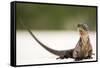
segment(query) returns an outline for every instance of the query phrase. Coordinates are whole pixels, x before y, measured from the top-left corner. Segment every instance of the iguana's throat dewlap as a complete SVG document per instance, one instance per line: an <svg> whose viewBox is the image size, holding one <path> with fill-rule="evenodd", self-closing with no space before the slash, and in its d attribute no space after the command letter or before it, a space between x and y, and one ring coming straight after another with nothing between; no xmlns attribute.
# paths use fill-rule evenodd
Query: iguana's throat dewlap
<svg viewBox="0 0 100 68"><path fill-rule="evenodd" d="M88 36L88 31L87 31L80 29L79 30L80 35L83 45L86 45L88 41L89 35Z"/></svg>

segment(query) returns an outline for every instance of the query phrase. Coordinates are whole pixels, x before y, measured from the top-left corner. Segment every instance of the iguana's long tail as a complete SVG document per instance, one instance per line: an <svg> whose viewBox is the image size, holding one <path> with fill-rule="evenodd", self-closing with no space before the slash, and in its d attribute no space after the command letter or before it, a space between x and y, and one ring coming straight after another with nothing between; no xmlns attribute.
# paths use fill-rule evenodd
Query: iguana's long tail
<svg viewBox="0 0 100 68"><path fill-rule="evenodd" d="M63 56L65 54L65 50L63 51L54 50L54 49L48 47L38 40L28 27L25 26L24 23L21 23L23 26L30 34L41 46L51 53L56 55L59 56Z"/></svg>

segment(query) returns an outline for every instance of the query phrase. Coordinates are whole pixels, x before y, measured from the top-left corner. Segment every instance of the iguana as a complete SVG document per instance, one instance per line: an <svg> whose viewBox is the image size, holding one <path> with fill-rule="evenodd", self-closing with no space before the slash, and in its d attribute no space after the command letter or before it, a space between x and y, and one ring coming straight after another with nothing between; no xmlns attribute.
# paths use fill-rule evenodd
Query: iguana
<svg viewBox="0 0 100 68"><path fill-rule="evenodd" d="M75 47L75 48L67 50L63 50L59 51L61 50L56 50L48 47L40 41L38 40L36 36L32 33L30 29L27 27L26 26L24 23L20 23L24 26L24 28L28 29L27 30L30 34L37 42L39 44L45 49L51 53L60 57L56 58L57 59L71 58L75 59L75 61L78 61L79 60L92 58L92 52L93 50L91 45L89 36L89 32L87 24L78 24L77 27L80 34L80 38L78 42Z"/></svg>

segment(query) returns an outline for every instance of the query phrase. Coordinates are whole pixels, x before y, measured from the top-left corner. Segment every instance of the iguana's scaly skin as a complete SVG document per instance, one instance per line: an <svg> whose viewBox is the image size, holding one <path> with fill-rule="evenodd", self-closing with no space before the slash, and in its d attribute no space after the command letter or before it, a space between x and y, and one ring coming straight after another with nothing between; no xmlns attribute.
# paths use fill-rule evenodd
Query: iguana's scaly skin
<svg viewBox="0 0 100 68"><path fill-rule="evenodd" d="M79 30L80 34L80 38L76 46L74 46L76 47L72 49L59 51L48 47L45 45L35 37L35 35L31 32L32 31L28 28L22 23L22 24L28 31L31 35L37 42L38 43L45 49L51 53L56 55L59 56L57 59L72 58L75 59L77 61L78 60L87 59L92 57L92 50L93 52L92 47L90 43L90 40L88 32L88 26L85 24L78 24L77 27Z"/></svg>
<svg viewBox="0 0 100 68"><path fill-rule="evenodd" d="M78 42L73 51L73 55L72 55L75 60L87 59L92 58L92 52L93 50L91 45L89 36L88 31L88 26L85 24L78 24L77 26L80 34L80 38Z"/></svg>

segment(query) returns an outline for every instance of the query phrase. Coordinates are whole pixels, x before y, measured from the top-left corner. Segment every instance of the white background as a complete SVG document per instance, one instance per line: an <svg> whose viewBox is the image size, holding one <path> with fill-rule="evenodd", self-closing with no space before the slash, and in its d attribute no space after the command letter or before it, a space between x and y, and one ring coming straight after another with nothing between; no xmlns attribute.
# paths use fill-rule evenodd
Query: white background
<svg viewBox="0 0 100 68"><path fill-rule="evenodd" d="M16 52L17 50L16 55L17 55L16 58L17 59L16 62L17 65L22 65L33 64L37 64L52 63L60 63L64 62L62 63L67 62L75 62L74 59L69 58L67 59L60 60L60 59L57 60L56 58L60 56L57 56L49 52L39 45L32 37L27 31L17 31L16 36L16 50L17 48ZM31 30L40 41L48 47L52 48L53 49L62 50L66 50L74 48L78 41L80 36L78 31L77 30L75 31L62 30L56 31L57 30L53 31L52 30L50 31L46 30L42 31L36 31L32 30L34 31ZM90 40L93 50L93 52L95 55L92 55L93 59L85 59L80 61L80 62L85 61L91 61L96 60L96 35L95 32L89 32L89 36Z"/></svg>
<svg viewBox="0 0 100 68"><path fill-rule="evenodd" d="M10 65L10 2L13 0L0 0L0 68L12 68ZM100 11L100 7L99 9L100 5L100 0L31 0L29 1L38 2L42 2L57 3L61 3L70 4L74 4L89 5L95 5L99 6L98 8L98 12ZM75 67L76 68L81 68L79 67L83 68L81 67L92 68L99 68L100 64L100 62L95 62L91 63L84 63L70 64L55 65L38 66L32 67L34 66L30 67L25 67L28 68L71 68ZM100 13L98 13L98 22L98 26L100 26L99 21L100 21L99 19ZM98 28L98 36L100 33L99 31L100 27L98 27ZM98 52L100 52L100 50L98 47ZM98 56L99 59L100 55L100 53ZM98 44L99 46L100 42ZM23 0L25 1L27 0ZM99 38L98 40L99 41Z"/></svg>

